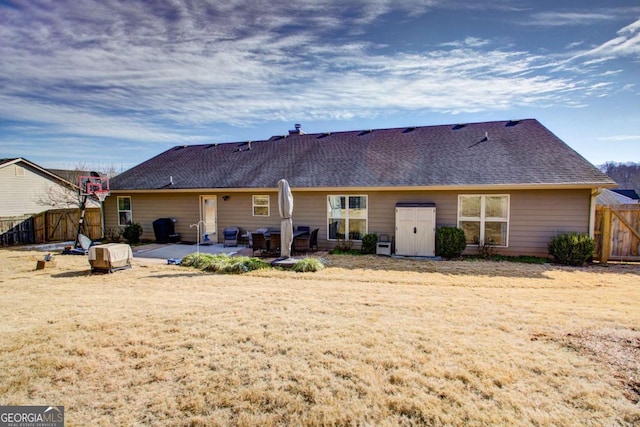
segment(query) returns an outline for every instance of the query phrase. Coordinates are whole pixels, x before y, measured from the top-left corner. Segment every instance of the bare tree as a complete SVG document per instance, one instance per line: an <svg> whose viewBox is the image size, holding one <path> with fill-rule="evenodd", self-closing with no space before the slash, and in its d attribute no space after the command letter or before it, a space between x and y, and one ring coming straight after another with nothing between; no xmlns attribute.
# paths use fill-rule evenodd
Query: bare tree
<svg viewBox="0 0 640 427"><path fill-rule="evenodd" d="M640 164L631 162L623 163L608 162L600 166L603 171L619 184L619 189L633 189L640 193Z"/></svg>

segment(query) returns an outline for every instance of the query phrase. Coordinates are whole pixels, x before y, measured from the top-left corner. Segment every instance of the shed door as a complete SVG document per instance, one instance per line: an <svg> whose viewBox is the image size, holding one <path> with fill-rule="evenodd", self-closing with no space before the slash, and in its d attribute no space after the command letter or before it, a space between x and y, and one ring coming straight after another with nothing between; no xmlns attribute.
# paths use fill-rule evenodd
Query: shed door
<svg viewBox="0 0 640 427"><path fill-rule="evenodd" d="M435 207L400 207L396 209L396 254L407 256L435 256Z"/></svg>

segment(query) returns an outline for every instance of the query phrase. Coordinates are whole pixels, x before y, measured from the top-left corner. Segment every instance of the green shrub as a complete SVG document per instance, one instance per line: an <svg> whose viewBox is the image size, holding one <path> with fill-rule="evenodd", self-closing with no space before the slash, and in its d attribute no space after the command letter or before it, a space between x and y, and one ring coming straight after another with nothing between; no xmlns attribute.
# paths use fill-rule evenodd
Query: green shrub
<svg viewBox="0 0 640 427"><path fill-rule="evenodd" d="M330 254L355 255L362 255L362 251L358 250L352 248L353 242L349 240L338 239L333 249L329 252Z"/></svg>
<svg viewBox="0 0 640 427"><path fill-rule="evenodd" d="M200 254L195 253L191 253L182 258L180 265L187 267L191 267L199 269L203 269L209 265L210 265L212 261L213 255L200 253Z"/></svg>
<svg viewBox="0 0 640 427"><path fill-rule="evenodd" d="M119 242L122 236L123 232L122 230L118 228L113 227L111 228L106 228L105 231L105 239L109 242L115 242L115 243Z"/></svg>
<svg viewBox="0 0 640 427"><path fill-rule="evenodd" d="M446 258L456 258L460 256L466 247L466 238L463 230L456 227L448 227L440 227L436 232L436 255Z"/></svg>
<svg viewBox="0 0 640 427"><path fill-rule="evenodd" d="M125 227L122 233L122 237L130 244L136 244L140 243L141 239L140 239L143 232L142 226L138 223L131 223Z"/></svg>
<svg viewBox="0 0 640 427"><path fill-rule="evenodd" d="M562 264L575 266L579 266L584 264L592 258L595 250L595 241L589 235L574 232L570 232L554 236L548 246L549 252L556 262Z"/></svg>
<svg viewBox="0 0 640 427"><path fill-rule="evenodd" d="M228 257L227 262L218 264L218 268L215 272L226 274L240 274L255 270L271 268L270 264L257 258L243 257Z"/></svg>
<svg viewBox="0 0 640 427"><path fill-rule="evenodd" d="M260 269L271 268L270 264L257 258L243 257L230 257L225 254L199 254L193 253L184 257L181 262L181 266L195 268L209 272L213 272L225 274L239 274Z"/></svg>
<svg viewBox="0 0 640 427"><path fill-rule="evenodd" d="M365 254L374 254L376 253L378 237L374 232L373 234L366 234L362 239L362 247L361 251Z"/></svg>
<svg viewBox="0 0 640 427"><path fill-rule="evenodd" d="M296 263L292 268L293 271L298 272L316 272L325 268L324 264L319 260L315 258L304 258Z"/></svg>

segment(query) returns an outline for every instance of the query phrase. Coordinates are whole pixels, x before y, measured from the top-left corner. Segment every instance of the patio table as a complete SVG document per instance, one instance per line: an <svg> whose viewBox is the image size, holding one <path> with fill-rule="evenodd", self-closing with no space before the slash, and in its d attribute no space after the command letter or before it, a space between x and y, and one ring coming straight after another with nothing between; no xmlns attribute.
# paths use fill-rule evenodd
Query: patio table
<svg viewBox="0 0 640 427"><path fill-rule="evenodd" d="M267 250L269 251L271 250L270 245L270 235L273 234L281 234L281 230L279 229L274 228L272 229L267 229L267 230L264 234L267 244ZM291 249L293 249L293 243L295 238L301 236L309 234L309 231L308 231L302 230L304 231L294 231L293 234L291 246Z"/></svg>

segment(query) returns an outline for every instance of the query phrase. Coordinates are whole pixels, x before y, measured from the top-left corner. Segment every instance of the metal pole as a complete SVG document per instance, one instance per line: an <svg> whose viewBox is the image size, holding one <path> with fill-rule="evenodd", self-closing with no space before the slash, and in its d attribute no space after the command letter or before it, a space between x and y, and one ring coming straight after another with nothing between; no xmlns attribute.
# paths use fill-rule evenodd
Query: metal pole
<svg viewBox="0 0 640 427"><path fill-rule="evenodd" d="M190 227L196 227L197 231L197 242L196 240L197 257L199 257L199 245L201 232L200 231L200 225L203 223L206 229L206 223L204 220L200 220L197 224L191 224Z"/></svg>

